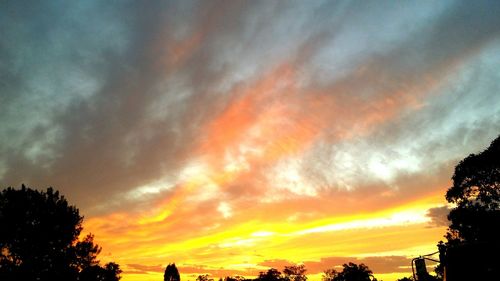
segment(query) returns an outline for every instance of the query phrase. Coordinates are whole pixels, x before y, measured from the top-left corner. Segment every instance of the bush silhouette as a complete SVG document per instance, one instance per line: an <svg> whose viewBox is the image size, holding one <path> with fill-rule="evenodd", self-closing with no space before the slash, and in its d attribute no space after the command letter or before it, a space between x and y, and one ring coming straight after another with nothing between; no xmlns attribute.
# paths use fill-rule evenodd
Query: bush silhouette
<svg viewBox="0 0 500 281"><path fill-rule="evenodd" d="M29 281L34 280L43 281L48 280L55 281L90 280L109 281L119 280L121 271L116 263L109 263L104 268L100 266L97 257L101 248L93 242L93 236L89 235L79 242L78 238L82 230L82 219L76 207L70 206L65 198L51 188L44 192L28 188L23 185L20 189L7 188L0 193L0 280L4 281L17 280Z"/></svg>

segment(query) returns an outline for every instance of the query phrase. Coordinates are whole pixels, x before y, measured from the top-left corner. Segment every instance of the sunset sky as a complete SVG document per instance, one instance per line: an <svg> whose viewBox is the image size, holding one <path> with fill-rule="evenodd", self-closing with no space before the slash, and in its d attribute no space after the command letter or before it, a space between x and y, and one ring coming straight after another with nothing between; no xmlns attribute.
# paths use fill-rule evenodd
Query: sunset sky
<svg viewBox="0 0 500 281"><path fill-rule="evenodd" d="M500 132L500 1L393 1L60 1L0 1L0 187L27 185L41 189L52 185L84 214L84 233L92 232L102 249L101 262L115 261L124 269L122 281L161 281L166 264L176 262L183 281L192 280L204 272L216 278L232 275L255 276L260 271L303 262L312 281L319 280L323 270L349 261L368 264L378 279L389 281L411 274L410 259L433 252L447 229L445 196L455 164L469 154L484 150Z"/></svg>

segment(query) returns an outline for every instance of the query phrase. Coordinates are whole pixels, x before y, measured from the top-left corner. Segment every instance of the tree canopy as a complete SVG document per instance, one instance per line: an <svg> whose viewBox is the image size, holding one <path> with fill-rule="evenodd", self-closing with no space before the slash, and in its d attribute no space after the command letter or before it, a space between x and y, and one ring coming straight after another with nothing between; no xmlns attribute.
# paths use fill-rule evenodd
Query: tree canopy
<svg viewBox="0 0 500 281"><path fill-rule="evenodd" d="M395 280L397 281L414 281L412 277L404 277L402 278Z"/></svg>
<svg viewBox="0 0 500 281"><path fill-rule="evenodd" d="M211 276L207 274L202 274L204 275L199 275L196 279L196 281L214 281L214 279L209 277Z"/></svg>
<svg viewBox="0 0 500 281"><path fill-rule="evenodd" d="M285 266L285 267L283 271L284 275L284 279L288 281L305 281L308 279L305 275L306 269L304 265L302 264L303 265L299 265Z"/></svg>
<svg viewBox="0 0 500 281"><path fill-rule="evenodd" d="M376 281L376 279L373 275L373 272L366 265L362 263L358 265L351 262L347 264L343 264L343 269L340 273L334 269L328 269L324 271L323 277L323 281Z"/></svg>
<svg viewBox="0 0 500 281"><path fill-rule="evenodd" d="M274 268L272 268L267 271L268 272L260 272L256 280L261 281L278 281L283 279L281 272Z"/></svg>
<svg viewBox="0 0 500 281"><path fill-rule="evenodd" d="M486 150L478 154L472 154L465 158L456 166L453 178L453 185L448 190L446 194L447 201L457 205L450 212L448 217L451 223L447 236L448 242L489 242L496 241L500 235L500 228L496 227L492 227L494 222L500 222L500 136L491 143L491 144Z"/></svg>
<svg viewBox="0 0 500 281"><path fill-rule="evenodd" d="M165 270L164 275L164 281L180 281L180 275L178 270L174 263L170 264L168 264Z"/></svg>
<svg viewBox="0 0 500 281"><path fill-rule="evenodd" d="M336 277L337 277L339 272L336 270L332 268L330 268L325 270L324 271L322 276L322 280L325 281L334 281Z"/></svg>
<svg viewBox="0 0 500 281"><path fill-rule="evenodd" d="M456 167L452 178L453 184L448 190L446 194L447 201L455 206L450 212L448 216L450 223L446 236L447 243L439 243L441 265L437 270L442 271L444 265L448 280L493 280L500 275L500 259L498 255L500 248L500 199L500 135L491 144L487 149L478 154L471 154L460 162Z"/></svg>
<svg viewBox="0 0 500 281"><path fill-rule="evenodd" d="M65 198L51 188L46 191L40 191L28 188L23 185L20 189L8 188L0 192L0 280L24 280L28 281L35 280L43 281L48 280L89 280L110 281L119 280L121 271L118 264L110 263L101 268L97 256L102 249L92 241L94 236L90 234L79 240L82 229L83 218L76 207L70 206Z"/></svg>

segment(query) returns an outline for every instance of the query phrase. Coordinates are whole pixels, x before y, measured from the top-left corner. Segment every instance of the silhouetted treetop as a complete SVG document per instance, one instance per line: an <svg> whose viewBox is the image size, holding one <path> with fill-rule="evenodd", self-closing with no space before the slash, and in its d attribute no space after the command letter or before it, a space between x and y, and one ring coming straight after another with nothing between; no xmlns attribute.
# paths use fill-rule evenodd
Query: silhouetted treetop
<svg viewBox="0 0 500 281"><path fill-rule="evenodd" d="M281 272L274 268L272 268L267 271L268 272L260 272L258 278L257 276L256 280L261 281L275 281L282 280L283 278L281 274Z"/></svg>
<svg viewBox="0 0 500 281"><path fill-rule="evenodd" d="M482 242L498 240L500 236L500 227L491 227L500 222L500 135L491 144L486 150L478 154L472 154L465 158L456 166L453 178L453 186L449 188L446 194L446 198L448 202L456 204L456 208L452 209L448 217L451 222L447 236L449 242Z"/></svg>
<svg viewBox="0 0 500 281"><path fill-rule="evenodd" d="M98 265L94 265L87 267L83 269L79 276L78 281L119 281L120 279L119 275L122 271L120 269L118 264L111 262L102 267Z"/></svg>
<svg viewBox="0 0 500 281"><path fill-rule="evenodd" d="M405 277L401 278L396 280L397 281L414 281L413 278L409 277Z"/></svg>
<svg viewBox="0 0 500 281"><path fill-rule="evenodd" d="M351 262L347 264L343 264L343 270L340 272L338 272L334 269L328 269L324 271L323 278L324 281L376 281L376 279L373 275L372 271L366 265L362 264L358 265Z"/></svg>
<svg viewBox="0 0 500 281"><path fill-rule="evenodd" d="M455 205L448 215L450 223L446 236L447 243L440 242L438 246L440 253L440 264L435 271L442 277L446 271L447 279L452 281L461 280L497 280L500 275L500 258L498 254L500 247L500 135L491 144L487 149L478 154L471 154L464 159L456 166L453 177L453 184L448 190L446 194L447 201Z"/></svg>
<svg viewBox="0 0 500 281"><path fill-rule="evenodd" d="M471 206L477 203L485 208L492 209L499 209L500 200L500 136L494 140L486 150L478 154L471 154L460 162L456 167L453 177L453 186L447 191L446 195L447 201L460 205L464 204Z"/></svg>
<svg viewBox="0 0 500 281"><path fill-rule="evenodd" d="M69 205L65 198L51 188L44 191L39 191L23 186L19 189L8 188L0 192L0 280L4 281L11 280L37 280L41 281L48 280L54 281L61 280L69 281L76 280L84 280L82 274L89 277L85 280L118 280L120 271L117 264L111 263L102 269L97 258L101 248L93 242L93 235L89 234L80 242L78 238L82 230L82 219L77 208ZM92 275L88 272L91 268L100 269L99 277Z"/></svg>
<svg viewBox="0 0 500 281"><path fill-rule="evenodd" d="M237 276L226 276L223 280L223 281L242 281L249 280L245 278L246 277L235 275ZM219 281L222 281L222 280L221 278Z"/></svg>
<svg viewBox="0 0 500 281"><path fill-rule="evenodd" d="M324 271L322 275L322 280L325 281L334 281L337 276L338 276L339 272L332 268L324 270Z"/></svg>
<svg viewBox="0 0 500 281"><path fill-rule="evenodd" d="M196 279L196 281L212 281L215 279L211 278L210 277L208 274L202 274L204 275L199 275Z"/></svg>
<svg viewBox="0 0 500 281"><path fill-rule="evenodd" d="M168 264L165 270L164 275L164 281L180 281L180 277L179 272L176 266L175 267L175 263L171 263L173 264Z"/></svg>
<svg viewBox="0 0 500 281"><path fill-rule="evenodd" d="M25 259L38 254L45 254L73 243L79 235L82 229L81 225L83 218L79 215L79 211L73 206L69 206L65 198L51 188L48 188L46 192L26 188L23 184L21 190L10 188L3 190L0 196L0 206L1 210L0 217L0 222L2 226L0 229L0 246L4 247L7 246L12 253Z"/></svg>
<svg viewBox="0 0 500 281"><path fill-rule="evenodd" d="M285 280L296 281L305 281L308 279L305 275L306 269L304 265L293 265L291 266L285 266L284 270L283 271Z"/></svg>

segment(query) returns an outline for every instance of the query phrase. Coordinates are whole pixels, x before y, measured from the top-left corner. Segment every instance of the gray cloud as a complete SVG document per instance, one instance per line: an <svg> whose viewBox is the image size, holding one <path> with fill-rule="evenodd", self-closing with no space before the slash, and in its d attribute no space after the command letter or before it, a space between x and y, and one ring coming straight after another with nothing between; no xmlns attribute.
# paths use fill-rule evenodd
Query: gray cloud
<svg viewBox="0 0 500 281"><path fill-rule="evenodd" d="M450 225L450 223L448 220L448 215L451 209L447 206L441 206L443 207L438 207L429 209L427 215L431 220L430 224L432 225L430 226L442 227L446 227Z"/></svg>
<svg viewBox="0 0 500 281"><path fill-rule="evenodd" d="M486 85L495 85L493 63L482 62L469 66L468 62L479 55L499 37L497 4L451 2L436 8L427 6L403 6L394 11L366 3L315 2L311 5L302 4L253 2L183 2L105 4L97 2L74 4L62 2L52 4L36 2L23 4L4 2L0 20L0 70L1 79L0 132L0 178L5 185L18 185L22 182L39 187L52 185L59 189L78 205L87 208L111 201L118 195L166 176L175 177L203 141L204 128L239 96L232 96L232 89L249 87L271 69L284 62L291 63L305 81L299 90L301 96L315 91L332 96L340 113L323 115L333 119L329 127L323 128L318 143L327 143L327 148L320 147L304 160L306 174L314 174L322 186L332 185L329 175L333 159L344 146L337 135L359 124L359 117L367 112L384 113L385 107L372 109L371 102L382 100L390 93L395 101L434 90L420 84L443 80L465 65L473 68L471 75L490 78ZM481 131L485 139L495 135L500 114L490 106L496 104L498 86L482 89L471 81L463 81L463 88L472 87L470 93L458 89L459 97L449 94L429 99L432 104L422 110L400 109L394 120L372 128L368 136L358 136L356 150L367 144L372 150L398 156L396 152L386 148L417 139L415 153L442 154L441 142L451 136ZM457 115L457 108L464 108L473 96L477 106L493 112L483 114L470 124L463 122L446 131ZM246 179L228 190L228 195L237 197L257 183ZM478 148L482 143L466 137L457 150ZM252 169L259 174L269 166L256 164ZM363 166L351 168L353 173L365 174ZM430 130L445 132L435 137L427 135ZM416 98L418 102L426 102L427 92ZM359 181L358 186L374 186L369 182ZM299 111L297 120L310 113ZM387 12L397 25L387 21ZM477 111L475 106L469 110L471 116ZM484 67L492 67L487 73L481 72ZM447 161L458 156L444 155ZM320 158L318 166L309 165ZM450 165L437 163L437 168Z"/></svg>

